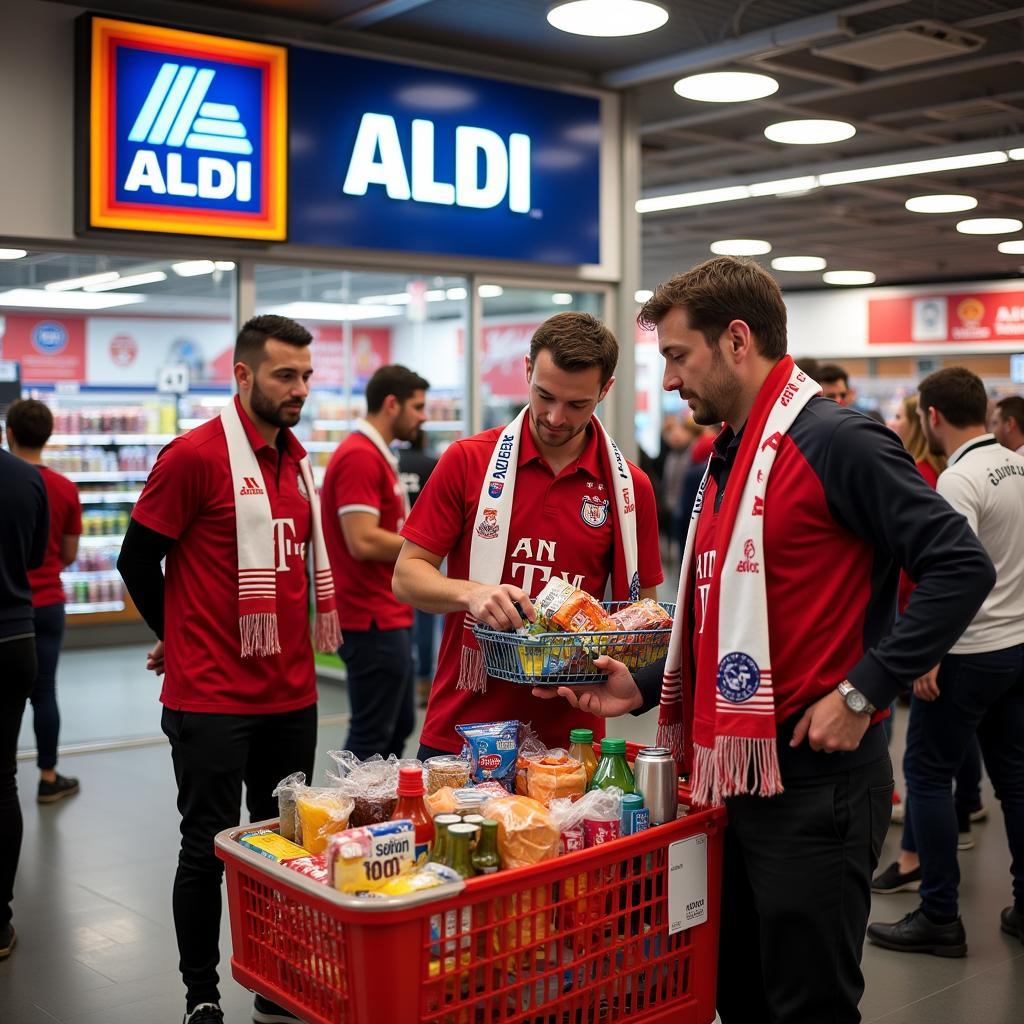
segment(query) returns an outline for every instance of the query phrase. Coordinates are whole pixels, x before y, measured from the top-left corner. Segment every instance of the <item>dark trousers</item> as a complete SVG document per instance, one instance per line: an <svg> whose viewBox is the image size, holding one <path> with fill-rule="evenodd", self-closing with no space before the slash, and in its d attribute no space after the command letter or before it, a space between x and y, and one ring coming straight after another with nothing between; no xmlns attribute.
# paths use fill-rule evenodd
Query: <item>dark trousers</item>
<svg viewBox="0 0 1024 1024"><path fill-rule="evenodd" d="M60 723L60 718L56 695L56 672L65 626L65 615L63 602L35 608L35 637L38 665L38 673L30 698L33 709L33 720L37 749L37 765L42 770L55 769L57 762L57 751Z"/></svg>
<svg viewBox="0 0 1024 1024"><path fill-rule="evenodd" d="M10 922L12 915L11 905L23 831L23 824L17 789L17 744L25 704L34 684L37 668L34 637L29 636L0 642L0 784L0 893L0 928L5 928Z"/></svg>
<svg viewBox="0 0 1024 1024"><path fill-rule="evenodd" d="M911 710L904 765L922 874L920 896L925 913L937 919L954 918L958 913L957 821L951 786L972 736L976 733L992 783L1003 810L1012 859L1014 903L1024 909L1024 644L998 651L967 655L948 654L942 661L937 680L940 696L931 702L914 699Z"/></svg>
<svg viewBox="0 0 1024 1024"><path fill-rule="evenodd" d="M181 845L173 892L173 912L180 960L179 966L187 991L187 1006L219 1001L218 983L219 941L223 865L214 852L215 834L239 823L243 782L250 822L277 817L277 800L271 794L279 781L293 772L302 771L312 779L317 733L316 704L296 712L262 715L235 715L182 712L164 708L161 725L170 742L178 794L177 805L181 818Z"/></svg>
<svg viewBox="0 0 1024 1024"><path fill-rule="evenodd" d="M861 1020L858 1006L864 987L860 963L870 904L870 884L889 822L893 786L891 763L888 756L839 773L786 780L784 794L768 799L750 795L726 800L729 818L725 834L717 1002L722 1024L855 1024Z"/></svg>
<svg viewBox="0 0 1024 1024"><path fill-rule="evenodd" d="M415 722L414 699L414 670L411 629L379 630L373 625L369 631L344 630L344 639L338 653L346 665L351 714L350 727L346 747L363 760L377 753L386 758L390 754L401 756L405 742L411 734Z"/></svg>

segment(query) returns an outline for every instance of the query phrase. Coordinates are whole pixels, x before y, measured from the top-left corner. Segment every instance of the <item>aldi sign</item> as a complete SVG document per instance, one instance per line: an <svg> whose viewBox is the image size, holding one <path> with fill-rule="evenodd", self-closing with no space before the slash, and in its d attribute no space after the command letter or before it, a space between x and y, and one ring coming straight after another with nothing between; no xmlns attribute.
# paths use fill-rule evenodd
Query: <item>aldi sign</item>
<svg viewBox="0 0 1024 1024"><path fill-rule="evenodd" d="M96 17L83 18L82 65L88 76L86 122L88 181L80 208L87 212L82 227L215 236L279 241L286 239L287 173L287 51L282 47Z"/></svg>

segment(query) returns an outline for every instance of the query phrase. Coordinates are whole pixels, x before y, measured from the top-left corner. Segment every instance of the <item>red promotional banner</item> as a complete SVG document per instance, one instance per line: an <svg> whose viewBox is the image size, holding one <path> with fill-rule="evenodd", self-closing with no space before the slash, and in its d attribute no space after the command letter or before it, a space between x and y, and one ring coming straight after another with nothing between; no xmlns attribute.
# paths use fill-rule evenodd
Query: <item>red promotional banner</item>
<svg viewBox="0 0 1024 1024"><path fill-rule="evenodd" d="M486 393L495 398L527 399L528 394L524 364L524 358L529 354L531 339L541 321L535 321L484 326L482 332L481 381Z"/></svg>
<svg viewBox="0 0 1024 1024"><path fill-rule="evenodd" d="M63 316L53 317L17 315L6 315L3 319L5 324L0 349L3 359L20 362L22 381L28 383L50 383L60 381L72 381L81 382L85 380L85 331L83 318Z"/></svg>
<svg viewBox="0 0 1024 1024"><path fill-rule="evenodd" d="M915 295L868 300L868 342L872 344L949 343L1001 341L1018 342L1024 340L1024 291L1002 291Z"/></svg>
<svg viewBox="0 0 1024 1024"><path fill-rule="evenodd" d="M313 336L312 355L314 375L313 387L342 387L345 383L346 371L342 324L309 324ZM391 329L386 327L366 327L354 324L352 332L353 389L363 388L374 372L391 361Z"/></svg>

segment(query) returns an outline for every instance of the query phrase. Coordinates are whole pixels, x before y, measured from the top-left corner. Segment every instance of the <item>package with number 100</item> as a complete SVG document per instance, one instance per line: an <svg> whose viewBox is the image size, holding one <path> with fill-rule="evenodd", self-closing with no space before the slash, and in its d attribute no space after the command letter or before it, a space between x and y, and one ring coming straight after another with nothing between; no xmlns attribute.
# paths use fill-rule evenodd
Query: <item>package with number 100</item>
<svg viewBox="0 0 1024 1024"><path fill-rule="evenodd" d="M415 833L413 823L405 818L338 832L330 837L327 852L327 859L330 875L330 884L339 891L351 893L373 892L412 867L415 859Z"/></svg>

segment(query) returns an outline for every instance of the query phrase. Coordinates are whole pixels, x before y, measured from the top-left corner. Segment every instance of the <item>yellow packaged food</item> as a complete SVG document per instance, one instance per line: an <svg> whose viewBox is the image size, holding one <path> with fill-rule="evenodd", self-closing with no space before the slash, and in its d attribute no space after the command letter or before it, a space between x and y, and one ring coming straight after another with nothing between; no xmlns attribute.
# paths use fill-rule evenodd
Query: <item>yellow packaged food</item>
<svg viewBox="0 0 1024 1024"><path fill-rule="evenodd" d="M325 851L330 836L347 828L354 804L353 799L332 788L302 788L295 791L297 831L297 837L306 851L312 854L318 854Z"/></svg>
<svg viewBox="0 0 1024 1024"><path fill-rule="evenodd" d="M269 829L259 829L241 835L238 840L240 844L267 858L278 862L307 856L306 850L275 832Z"/></svg>
<svg viewBox="0 0 1024 1024"><path fill-rule="evenodd" d="M378 891L386 884L412 869L415 858L415 833L413 823L407 819L396 820L338 832L329 838L327 859L333 887L339 891L357 893Z"/></svg>

